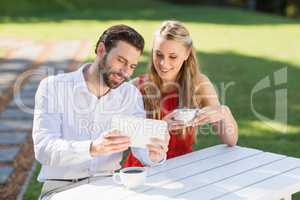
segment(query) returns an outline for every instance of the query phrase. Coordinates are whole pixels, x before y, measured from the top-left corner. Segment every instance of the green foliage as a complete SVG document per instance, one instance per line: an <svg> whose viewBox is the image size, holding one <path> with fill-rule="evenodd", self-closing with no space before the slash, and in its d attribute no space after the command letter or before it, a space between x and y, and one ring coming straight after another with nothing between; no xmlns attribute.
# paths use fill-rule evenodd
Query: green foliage
<svg viewBox="0 0 300 200"><path fill-rule="evenodd" d="M82 12L91 11L100 12L104 10L111 9L118 10L129 9L132 7L139 8L143 8L151 6L155 6L158 5L157 0L145 0L141 1L121 0L123 1L115 0L108 0L110 1L102 0L83 0L85 1L79 0L1 0L0 15L5 16L9 15L12 16L19 16L24 14L29 15L33 13L46 14L52 13L75 12L73 11ZM159 3L160 5L163 3Z"/></svg>
<svg viewBox="0 0 300 200"><path fill-rule="evenodd" d="M236 6L264 12L276 13L282 15L284 15L288 17L293 18L299 17L300 13L300 0L166 0L164 1L180 4L195 4L221 6Z"/></svg>

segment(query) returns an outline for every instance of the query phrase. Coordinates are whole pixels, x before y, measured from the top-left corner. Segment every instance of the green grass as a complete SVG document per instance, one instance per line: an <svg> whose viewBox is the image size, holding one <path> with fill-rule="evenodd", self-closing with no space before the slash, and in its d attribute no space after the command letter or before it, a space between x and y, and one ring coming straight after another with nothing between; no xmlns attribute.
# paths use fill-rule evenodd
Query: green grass
<svg viewBox="0 0 300 200"><path fill-rule="evenodd" d="M37 177L41 167L40 164L36 164L36 167L33 174L29 184L27 190L24 195L24 200L37 200L40 194L42 188L42 184L37 181Z"/></svg>
<svg viewBox="0 0 300 200"><path fill-rule="evenodd" d="M63 13L51 11L40 13L35 10L33 12L0 17L0 37L10 37L29 38L34 40L43 41L69 39L83 39L95 42L104 29L114 24L123 23L134 26L146 39L146 51L134 76L145 72L151 44L152 34L162 20L173 18L184 21L192 35L201 66L201 70L212 80L218 90L225 84L234 83L227 90L225 102L231 109L239 124L239 145L292 156L300 157L299 143L300 139L300 108L299 101L300 97L298 80L300 76L300 21L290 20L277 16L255 13L237 9L193 6L184 6L172 5L155 1L146 0L142 1L126 1L127 4L116 4L115 9L110 9L112 3L106 3L92 10L88 9L79 12L75 8ZM279 88L288 88L288 130L285 134L280 132L283 126L281 122L274 122L276 129L270 127L256 117L251 110L250 103L251 89L261 80L268 75L273 83L273 73L287 66L288 82L282 85L270 87L255 94L254 99L255 109L262 114L272 118L274 114L275 99L274 90ZM212 134L208 135L199 134L197 143L193 149L199 149L220 143L218 138ZM36 199L39 193L41 185L36 182L34 176L25 195L26 200ZM92 48L88 60L93 60ZM41 168L37 167L35 176Z"/></svg>

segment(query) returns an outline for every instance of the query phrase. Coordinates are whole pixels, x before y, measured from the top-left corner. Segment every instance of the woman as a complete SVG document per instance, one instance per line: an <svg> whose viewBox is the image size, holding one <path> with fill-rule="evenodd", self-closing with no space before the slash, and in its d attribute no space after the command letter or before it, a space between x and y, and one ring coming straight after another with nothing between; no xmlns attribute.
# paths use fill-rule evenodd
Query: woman
<svg viewBox="0 0 300 200"><path fill-rule="evenodd" d="M192 146L195 141L197 131L196 128L208 123L211 124L217 134L219 135L222 142L231 146L235 145L238 139L237 128L237 124L228 107L220 104L215 90L211 82L204 74L200 73L192 40L189 33L182 23L175 21L165 21L159 30L155 33L152 52L152 58L148 74L136 78L133 82L139 89L143 95L145 108L148 118L166 120L168 123L170 138L167 155L167 159L182 155L192 151ZM177 112L172 112L178 108L201 108L201 110L190 123L185 124L181 121L173 120ZM130 152L124 164L125 167L134 166L143 166Z"/></svg>

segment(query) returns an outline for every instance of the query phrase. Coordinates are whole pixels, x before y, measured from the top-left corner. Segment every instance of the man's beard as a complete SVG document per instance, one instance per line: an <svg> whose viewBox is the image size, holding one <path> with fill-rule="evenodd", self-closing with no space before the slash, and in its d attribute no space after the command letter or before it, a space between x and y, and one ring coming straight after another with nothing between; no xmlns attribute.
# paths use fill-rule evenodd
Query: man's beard
<svg viewBox="0 0 300 200"><path fill-rule="evenodd" d="M114 89L118 87L124 82L128 80L128 77L123 76L123 75L121 72L113 71L111 65L110 67L107 63L107 56L104 56L103 60L100 62L98 67L99 69L99 75L101 79L102 77L104 82L110 89ZM118 76L116 77L121 78L121 81L116 81L111 78L114 76Z"/></svg>

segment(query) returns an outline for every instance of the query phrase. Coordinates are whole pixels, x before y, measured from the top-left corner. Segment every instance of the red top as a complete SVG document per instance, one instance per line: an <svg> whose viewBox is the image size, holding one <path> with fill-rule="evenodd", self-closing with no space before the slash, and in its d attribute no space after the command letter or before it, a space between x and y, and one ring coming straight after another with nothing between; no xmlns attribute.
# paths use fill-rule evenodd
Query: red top
<svg viewBox="0 0 300 200"><path fill-rule="evenodd" d="M187 129L184 136L180 135L173 131L169 132L170 136L170 139L168 147L167 158L168 159L192 152L192 146L194 142L195 129L194 128L191 128ZM160 113L162 118L166 115L173 111L173 110L178 108L178 96L177 92L168 92L170 93L166 93L162 94L162 99L165 99L164 100L161 105L161 113ZM131 152L130 150L128 156L126 159L124 163L124 167L141 166L143 166L139 160L135 158ZM145 80L145 76L140 76L138 79L138 85L143 84Z"/></svg>

